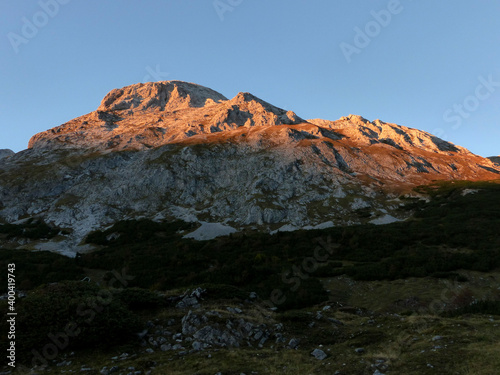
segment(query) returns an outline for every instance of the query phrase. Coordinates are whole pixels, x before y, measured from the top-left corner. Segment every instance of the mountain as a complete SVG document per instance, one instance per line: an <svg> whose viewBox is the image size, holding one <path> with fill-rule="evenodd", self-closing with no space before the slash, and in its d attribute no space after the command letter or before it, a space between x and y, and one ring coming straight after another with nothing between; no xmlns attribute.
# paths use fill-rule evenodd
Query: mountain
<svg viewBox="0 0 500 375"><path fill-rule="evenodd" d="M278 108L248 93L238 93L232 100L204 86L178 81L168 81L133 85L113 90L105 96L97 110L32 137L27 150L0 161L0 218L9 223L36 217L65 230L66 234L49 241L28 245L69 254L87 249L78 245L89 232L125 219L184 220L202 225L192 236L200 239L247 228L269 231L320 227L368 222L380 224L405 219L410 213L400 210L404 195L415 195L413 187L439 180L491 180L500 178L500 167L491 161L425 132L378 120L372 121L353 115L335 121L302 119L293 112Z"/></svg>

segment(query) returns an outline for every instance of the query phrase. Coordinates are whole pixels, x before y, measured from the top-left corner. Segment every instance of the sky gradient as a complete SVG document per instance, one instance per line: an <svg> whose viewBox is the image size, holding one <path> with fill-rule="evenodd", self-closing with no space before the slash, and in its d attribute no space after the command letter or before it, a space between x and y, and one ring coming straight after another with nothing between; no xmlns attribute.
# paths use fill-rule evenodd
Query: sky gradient
<svg viewBox="0 0 500 375"><path fill-rule="evenodd" d="M335 120L349 114L358 114L370 120L378 119L427 131L484 156L500 155L500 2L484 0L314 0L169 0L159 1L46 0L36 1L2 0L0 4L0 148L10 148L17 152L25 149L31 136L96 109L106 93L113 89L140 82L164 80L183 80L207 86L230 98L240 91L249 92L279 107L296 112L301 117Z"/></svg>

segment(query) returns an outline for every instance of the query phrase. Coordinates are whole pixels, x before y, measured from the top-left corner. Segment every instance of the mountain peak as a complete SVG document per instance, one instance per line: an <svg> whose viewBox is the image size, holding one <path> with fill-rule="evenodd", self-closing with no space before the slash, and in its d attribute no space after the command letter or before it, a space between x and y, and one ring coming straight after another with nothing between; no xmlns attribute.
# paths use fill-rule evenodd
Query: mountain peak
<svg viewBox="0 0 500 375"><path fill-rule="evenodd" d="M235 97L227 102L227 106L232 108L233 110L237 108L239 112L243 111L252 114L251 119L251 126L280 125L292 125L306 122L292 111L287 111L277 107L247 92L239 92Z"/></svg>
<svg viewBox="0 0 500 375"><path fill-rule="evenodd" d="M256 101L261 101L259 98L248 92L239 92L233 99L234 101L241 102L248 102L253 100Z"/></svg>
<svg viewBox="0 0 500 375"><path fill-rule="evenodd" d="M180 81L164 81L158 82L140 83L113 90L105 96L97 110L102 111L135 110L157 110L164 111L188 108L197 108L204 107L205 105L227 100L223 95L211 89L197 84Z"/></svg>
<svg viewBox="0 0 500 375"><path fill-rule="evenodd" d="M348 121L352 123L358 124L362 124L369 123L370 121L363 117L359 115L352 114L348 114L350 115L342 117L338 120L341 121Z"/></svg>
<svg viewBox="0 0 500 375"><path fill-rule="evenodd" d="M141 149L160 146L165 144L179 142L196 135L225 132L242 127L246 128L259 126L288 125L299 124L305 122L293 112L276 107L247 92L240 92L231 100L211 89L197 84L180 81L165 81L161 82L139 83L110 91L104 98L96 111L69 121L63 125L35 135L29 141L29 148L71 148L94 149Z"/></svg>

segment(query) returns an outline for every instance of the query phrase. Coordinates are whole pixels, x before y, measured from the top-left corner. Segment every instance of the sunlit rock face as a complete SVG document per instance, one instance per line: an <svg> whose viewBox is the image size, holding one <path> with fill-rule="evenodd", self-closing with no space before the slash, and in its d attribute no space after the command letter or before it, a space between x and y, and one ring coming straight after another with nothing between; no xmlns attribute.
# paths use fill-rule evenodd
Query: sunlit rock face
<svg viewBox="0 0 500 375"><path fill-rule="evenodd" d="M134 85L114 90L107 94L96 111L72 120L58 127L36 135L29 141L29 148L39 149L44 148L78 148L102 150L133 150L150 148L181 141L194 136L224 132L242 127L246 128L288 124L296 124L304 122L292 112L288 112L273 106L247 93L240 93L230 100L213 90L199 85L178 81L168 81Z"/></svg>
<svg viewBox="0 0 500 375"><path fill-rule="evenodd" d="M240 93L230 100L212 89L178 80L134 85L113 90L105 96L97 110L32 137L28 150L0 160L0 219L11 222L29 217L39 217L71 232L61 243L36 245L66 253L77 251L78 245L88 232L119 220L142 217L158 220L178 219L220 224L225 230L251 228L272 231L282 228L309 228L366 222L381 223L404 219L408 213L399 209L402 202L398 197L411 192L413 187L439 180L463 179L478 180L499 179L500 167L493 162L425 132L377 120L371 121L352 115L335 121L302 119L293 112L276 107L248 93Z"/></svg>

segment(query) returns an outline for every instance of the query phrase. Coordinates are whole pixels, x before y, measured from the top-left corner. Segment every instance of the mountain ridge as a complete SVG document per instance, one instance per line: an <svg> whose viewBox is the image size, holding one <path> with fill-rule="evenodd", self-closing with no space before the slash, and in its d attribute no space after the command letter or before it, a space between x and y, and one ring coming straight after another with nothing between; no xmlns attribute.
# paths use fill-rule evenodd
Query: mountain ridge
<svg viewBox="0 0 500 375"><path fill-rule="evenodd" d="M103 99L97 110L79 117L57 127L33 136L28 144L30 149L74 148L97 151L144 150L171 144L189 145L207 142L229 142L274 147L286 145L293 147L318 143L321 149L328 143L335 157L327 156L322 151L322 161L333 159L326 164L342 165L343 172L358 169L369 174L382 168L388 173L374 173L380 178L398 181L407 176L407 169L415 169L415 173L428 173L433 178L423 178L412 173L411 184L427 182L436 179L491 179L500 171L490 159L482 158L461 147L441 139L427 132L377 120L372 122L360 116L350 115L335 121L318 119L304 120L291 111L278 108L251 94L241 92L231 99L207 87L182 81L164 81L132 85L110 91ZM455 163L447 156L459 156L460 160L468 159L467 163ZM361 147L365 166L358 160ZM318 145L314 145L313 152L318 152ZM354 168L347 166L348 159Z"/></svg>
<svg viewBox="0 0 500 375"><path fill-rule="evenodd" d="M99 150L134 149L143 149L177 142L198 134L207 134L235 129L242 126L247 127L300 123L304 121L290 111L286 111L272 105L248 93L239 93L230 100L215 91L199 85L178 81L165 81L146 84L137 84L113 90L105 96L97 110L79 117L57 127L35 135L30 139L28 148L48 148L61 147L94 148Z"/></svg>

